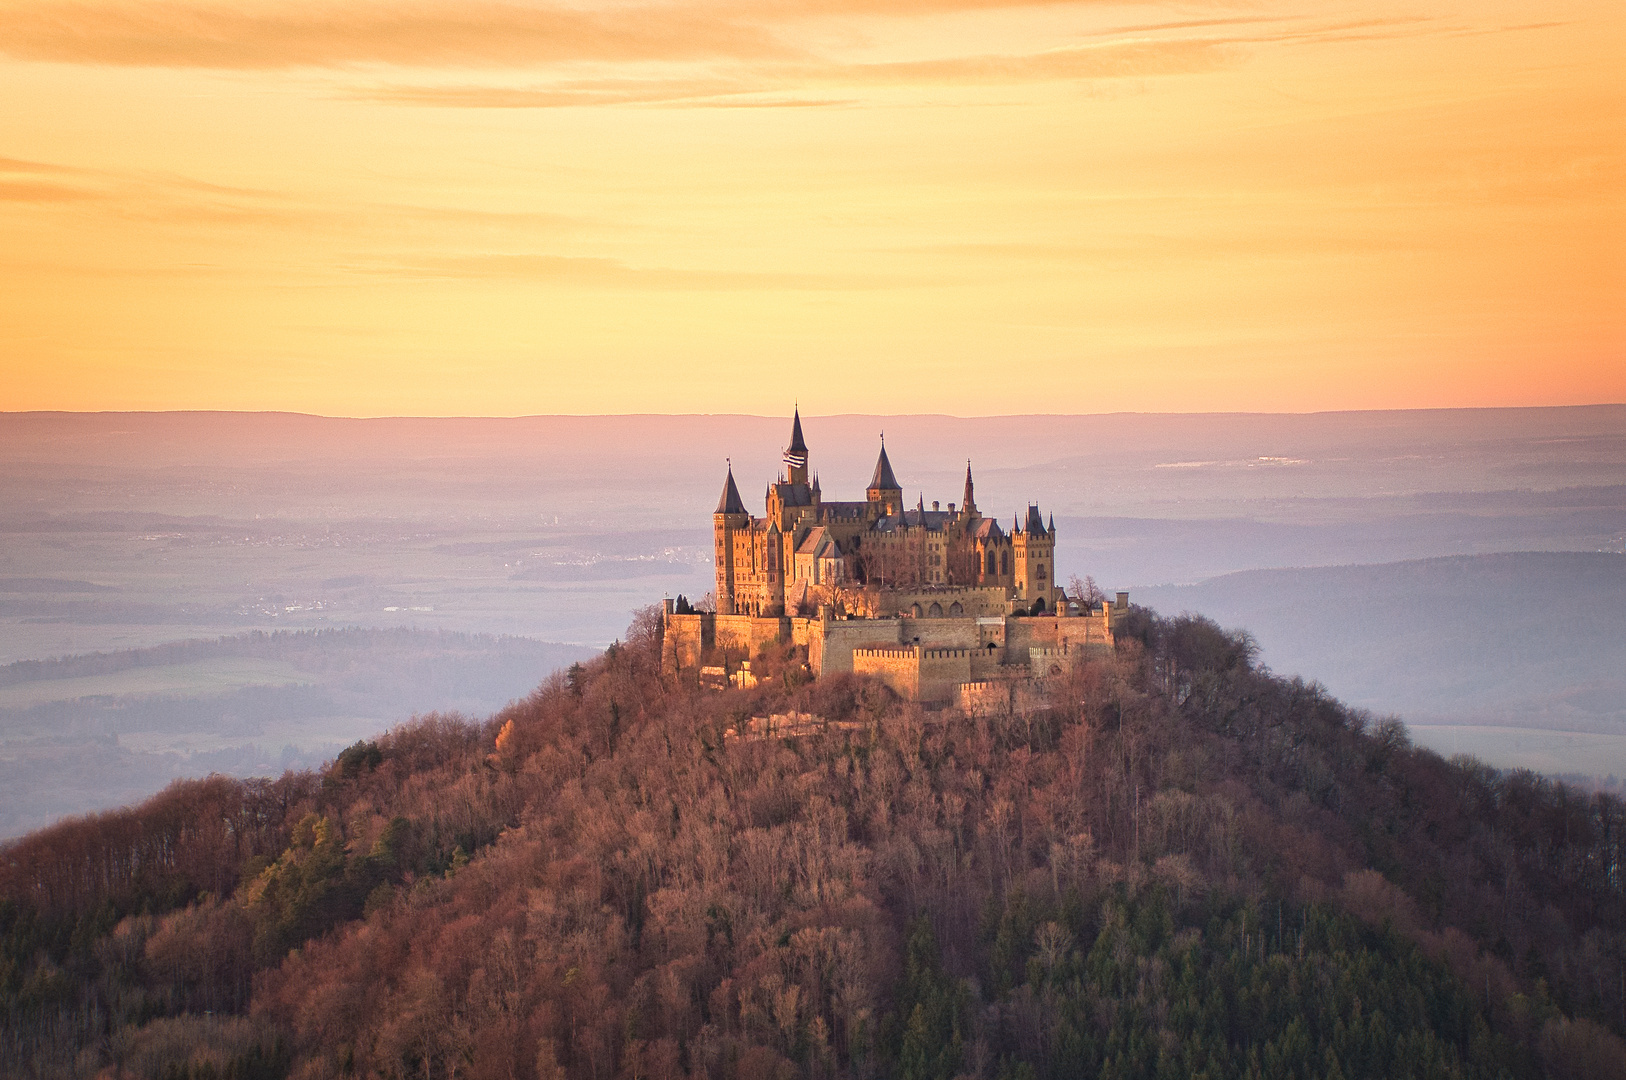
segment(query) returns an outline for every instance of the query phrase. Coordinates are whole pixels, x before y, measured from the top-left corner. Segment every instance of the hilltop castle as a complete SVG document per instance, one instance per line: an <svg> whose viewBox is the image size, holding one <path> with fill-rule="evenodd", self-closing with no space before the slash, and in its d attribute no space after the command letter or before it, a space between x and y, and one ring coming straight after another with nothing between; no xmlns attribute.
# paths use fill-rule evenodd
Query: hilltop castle
<svg viewBox="0 0 1626 1080"><path fill-rule="evenodd" d="M826 501L810 460L798 410L784 456L785 471L765 492L765 515L756 518L744 507L730 465L713 519L716 612L695 612L681 597L665 606L663 657L669 671L722 670L744 663L767 642L788 640L807 649L809 666L817 676L836 671L870 671L913 700L965 702L1013 680L1058 675L1088 648L1111 646L1113 616L1125 611L1128 594L1118 594L1117 605L1090 606L1085 598L1071 598L1055 585L1055 526L1033 505L1006 530L978 510L968 461L962 502L906 507L883 441L864 501Z"/></svg>

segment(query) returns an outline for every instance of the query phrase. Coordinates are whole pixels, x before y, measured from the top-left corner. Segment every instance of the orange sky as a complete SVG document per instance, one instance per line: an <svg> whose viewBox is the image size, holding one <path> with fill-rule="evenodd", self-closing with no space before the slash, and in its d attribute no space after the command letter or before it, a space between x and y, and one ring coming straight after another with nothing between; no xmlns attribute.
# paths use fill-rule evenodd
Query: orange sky
<svg viewBox="0 0 1626 1080"><path fill-rule="evenodd" d="M347 415L677 411L846 411L959 413L1321 409L1626 401L1626 16L1623 2L1026 4L996 0L726 0L704 3L260 2L0 0L0 409L285 409Z"/></svg>

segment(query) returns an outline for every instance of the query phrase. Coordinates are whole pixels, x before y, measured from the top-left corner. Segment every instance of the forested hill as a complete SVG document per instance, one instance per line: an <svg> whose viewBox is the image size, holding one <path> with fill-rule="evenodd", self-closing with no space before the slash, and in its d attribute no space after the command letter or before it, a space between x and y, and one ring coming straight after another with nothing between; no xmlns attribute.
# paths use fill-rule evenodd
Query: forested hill
<svg viewBox="0 0 1626 1080"><path fill-rule="evenodd" d="M649 617L600 659L560 675L484 724L431 716L348 750L322 774L180 783L138 809L67 822L4 847L0 868L4 1076L559 1078L706 1077L1109 1078L1602 1077L1626 1075L1626 906L1621 875L1622 804L1523 774L1505 775L1409 747L1398 722L1374 723L1309 686L1258 669L1247 640L1201 620L1137 614L1116 655L1081 668L1036 714L966 718L920 712L867 680L807 682L792 656L763 656L764 687L711 695L662 683ZM723 733L749 717L792 711L858 724L792 740L740 741Z"/></svg>

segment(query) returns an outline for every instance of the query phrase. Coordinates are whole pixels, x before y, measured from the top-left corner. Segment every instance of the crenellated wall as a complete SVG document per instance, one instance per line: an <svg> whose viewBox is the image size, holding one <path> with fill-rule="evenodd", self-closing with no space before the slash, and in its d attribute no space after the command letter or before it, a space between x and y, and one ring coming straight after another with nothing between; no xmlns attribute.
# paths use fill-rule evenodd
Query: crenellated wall
<svg viewBox="0 0 1626 1080"><path fill-rule="evenodd" d="M827 608L818 619L710 614L674 614L669 606L663 622L663 668L669 672L694 671L720 653L745 658L757 655L764 646L787 642L806 648L809 668L817 678L846 671L877 675L903 697L930 702L955 701L961 683L1040 679L1065 673L1086 657L1110 650L1114 645L1113 622L1128 612L1127 594L1120 594L1118 601L1081 615L856 618L834 619ZM992 690L978 691L973 696L997 695Z"/></svg>

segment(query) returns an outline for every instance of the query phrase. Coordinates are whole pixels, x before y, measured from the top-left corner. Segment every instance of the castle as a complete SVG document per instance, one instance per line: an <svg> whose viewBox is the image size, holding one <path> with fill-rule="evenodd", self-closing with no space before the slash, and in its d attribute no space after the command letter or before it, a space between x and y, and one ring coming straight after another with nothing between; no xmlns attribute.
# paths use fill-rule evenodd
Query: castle
<svg viewBox="0 0 1626 1080"><path fill-rule="evenodd" d="M765 643L789 641L806 649L809 666L816 676L842 671L874 673L910 700L974 705L981 697L1007 695L1012 683L1060 674L1090 650L1111 647L1113 619L1127 610L1127 594L1119 593L1115 604L1092 605L1086 597L1070 597L1054 583L1055 526L1033 504L1006 529L978 511L969 461L961 503L906 506L883 441L864 501L826 501L810 462L798 409L784 456L785 471L765 492L765 514L756 518L744 507L730 465L714 517L715 612L694 611L683 598L667 602L663 622L663 663L670 672L695 671L749 673L749 660Z"/></svg>

